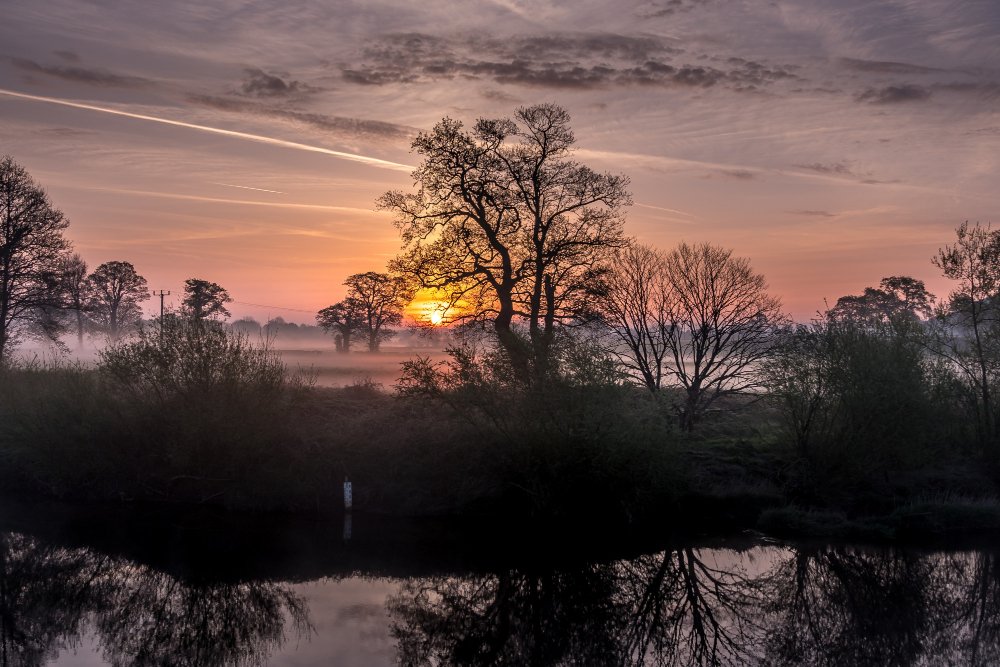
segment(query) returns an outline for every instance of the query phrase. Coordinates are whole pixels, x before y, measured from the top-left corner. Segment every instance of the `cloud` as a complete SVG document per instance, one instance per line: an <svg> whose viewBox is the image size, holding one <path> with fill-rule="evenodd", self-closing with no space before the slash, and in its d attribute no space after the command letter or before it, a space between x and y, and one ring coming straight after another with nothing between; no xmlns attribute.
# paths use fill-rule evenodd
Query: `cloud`
<svg viewBox="0 0 1000 667"><path fill-rule="evenodd" d="M81 57L75 52L67 50L56 50L51 53L56 56L68 62L79 62Z"/></svg>
<svg viewBox="0 0 1000 667"><path fill-rule="evenodd" d="M937 68L928 67L899 62L889 61L879 61L848 58L839 58L838 63L848 69L864 72L899 74L927 74L945 71Z"/></svg>
<svg viewBox="0 0 1000 667"><path fill-rule="evenodd" d="M859 176L851 169L849 164L845 162L839 162L835 163L824 163L796 164L795 167L806 170L825 175L835 175L853 177Z"/></svg>
<svg viewBox="0 0 1000 667"><path fill-rule="evenodd" d="M684 52L667 39L644 36L633 37L607 33L591 34L553 34L505 39L487 39L465 42L415 33L388 35L364 50L359 63L341 66L342 77L349 83L372 86L422 83L463 78L515 85L572 89L589 89L616 86L667 86L704 88L723 84L737 90L750 90L784 79L797 78L790 67L776 67L740 58L729 58L720 66L692 63L674 64L671 60Z"/></svg>
<svg viewBox="0 0 1000 667"><path fill-rule="evenodd" d="M52 127L39 129L34 131L35 135L64 139L98 134L91 130L85 130L76 128L62 127Z"/></svg>
<svg viewBox="0 0 1000 667"><path fill-rule="evenodd" d="M870 88L857 96L856 100L860 102L867 102L873 104L892 104L927 100L932 96L932 92L929 88L912 84L889 85L880 89Z"/></svg>
<svg viewBox="0 0 1000 667"><path fill-rule="evenodd" d="M704 178L709 179L719 176L730 179L747 181L756 179L758 175L754 172L746 169L722 169L705 175Z"/></svg>
<svg viewBox="0 0 1000 667"><path fill-rule="evenodd" d="M793 215L828 218L837 217L837 214L822 210L792 210L786 212Z"/></svg>
<svg viewBox="0 0 1000 667"><path fill-rule="evenodd" d="M57 66L40 64L32 60L17 58L10 58L10 62L17 68L29 72L99 87L138 88L147 87L154 84L152 80L141 77L117 74L98 68L87 68L71 66Z"/></svg>
<svg viewBox="0 0 1000 667"><path fill-rule="evenodd" d="M269 73L257 68L245 68L246 76L241 87L242 93L249 96L260 97L284 97L313 91L313 88L296 80L287 80L276 74Z"/></svg>
<svg viewBox="0 0 1000 667"><path fill-rule="evenodd" d="M326 115L271 107L261 104L228 98L203 95L190 95L188 101L202 106L233 113L244 113L300 123L324 131L346 136L388 139L400 139L409 138L416 134L417 130L406 126L379 121Z"/></svg>
<svg viewBox="0 0 1000 667"><path fill-rule="evenodd" d="M709 2L709 0L663 0L659 2L649 2L636 9L636 15L644 19L656 18L666 16L671 16L675 14L688 12L696 8L703 6Z"/></svg>
<svg viewBox="0 0 1000 667"><path fill-rule="evenodd" d="M993 81L983 81L979 82L953 82L933 84L931 87L936 90L941 90L949 92L958 93L969 94L985 98L994 98L1000 95L1000 83Z"/></svg>

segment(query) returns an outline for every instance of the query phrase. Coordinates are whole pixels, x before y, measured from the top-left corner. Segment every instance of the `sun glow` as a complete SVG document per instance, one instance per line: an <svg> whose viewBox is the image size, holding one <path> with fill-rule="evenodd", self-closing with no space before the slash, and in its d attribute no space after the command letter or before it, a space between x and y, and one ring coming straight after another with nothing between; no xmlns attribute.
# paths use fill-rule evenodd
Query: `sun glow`
<svg viewBox="0 0 1000 667"><path fill-rule="evenodd" d="M438 327L447 326L453 323L463 312L463 302L453 303L447 299L446 295L436 290L425 289L419 291L404 311L406 317L418 325Z"/></svg>

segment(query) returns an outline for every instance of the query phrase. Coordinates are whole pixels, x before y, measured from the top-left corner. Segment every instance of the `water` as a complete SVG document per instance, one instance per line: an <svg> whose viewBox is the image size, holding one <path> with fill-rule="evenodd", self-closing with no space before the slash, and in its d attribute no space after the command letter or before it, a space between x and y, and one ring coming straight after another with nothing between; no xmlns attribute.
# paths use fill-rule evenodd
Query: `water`
<svg viewBox="0 0 1000 667"><path fill-rule="evenodd" d="M744 538L718 540L636 539L597 525L586 531L524 533L517 525L480 530L428 522L395 522L355 515L346 540L344 523L275 517L79 508L6 502L0 508L0 665L392 665L396 664L671 665L885 665L998 664L1000 660L1000 551L898 549L821 544L782 544Z"/></svg>

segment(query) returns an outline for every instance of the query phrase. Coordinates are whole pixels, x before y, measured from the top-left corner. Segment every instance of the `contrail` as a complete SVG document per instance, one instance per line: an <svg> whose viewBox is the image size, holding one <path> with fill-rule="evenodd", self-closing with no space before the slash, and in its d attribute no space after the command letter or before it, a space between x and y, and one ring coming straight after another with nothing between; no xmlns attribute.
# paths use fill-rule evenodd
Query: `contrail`
<svg viewBox="0 0 1000 667"><path fill-rule="evenodd" d="M129 189L82 186L69 186L91 191L140 196L211 203L281 208L323 210L356 213L372 215L373 211L369 209L331 205L245 200L240 200L184 194Z"/></svg>
<svg viewBox="0 0 1000 667"><path fill-rule="evenodd" d="M210 182L210 184L215 185L243 189L276 194L285 194L284 192L254 187L229 184L217 182Z"/></svg>
<svg viewBox="0 0 1000 667"><path fill-rule="evenodd" d="M0 88L0 94L18 98L104 113L195 130L299 150L324 154L381 168L409 172L413 170L412 166L371 157L259 135L190 123L75 102L63 99L32 95L8 90Z"/></svg>

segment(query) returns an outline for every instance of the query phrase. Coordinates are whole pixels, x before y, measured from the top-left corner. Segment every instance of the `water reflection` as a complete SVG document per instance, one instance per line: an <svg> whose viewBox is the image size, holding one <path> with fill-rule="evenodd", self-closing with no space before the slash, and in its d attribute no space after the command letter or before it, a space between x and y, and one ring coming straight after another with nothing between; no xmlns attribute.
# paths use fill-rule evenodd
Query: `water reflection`
<svg viewBox="0 0 1000 667"><path fill-rule="evenodd" d="M126 560L97 554L87 549L53 547L18 533L0 534L0 666L38 666L53 660L60 652L78 646L84 633L96 633L104 660L113 665L197 665L201 666L261 664L283 643L290 628L298 637L310 630L308 612L303 601L286 586L267 582L221 583L190 583Z"/></svg>
<svg viewBox="0 0 1000 667"><path fill-rule="evenodd" d="M687 548L612 563L591 565L572 570L540 574L515 571L476 577L409 580L387 603L402 665L435 663L473 665L514 664L552 665L557 664L735 664L748 661L757 652L762 628L757 618L770 576L751 576L739 559L720 568L715 552L703 553Z"/></svg>
<svg viewBox="0 0 1000 667"><path fill-rule="evenodd" d="M469 574L427 574L425 560L407 576L405 553L391 564L396 577L388 578L347 558L331 558L325 566L327 578L310 584L310 599L322 613L343 623L336 582L362 578L379 579L392 590L385 602L386 617L374 612L365 618L387 626L398 664L485 665L743 665L987 665L1000 663L1000 557L992 551L930 552L838 546L800 547L759 545L741 549L675 548L631 558L552 567L537 564L486 568ZM0 666L45 665L73 647L94 645L105 662L117 665L182 665L327 664L335 650L319 651L326 640L314 632L306 602L295 585L262 577L228 582L205 572L188 576L87 547L56 546L19 532L0 533ZM294 652L305 637L316 643L307 653L324 656L317 664ZM360 545L341 543L337 525L334 540L349 552Z"/></svg>
<svg viewBox="0 0 1000 667"><path fill-rule="evenodd" d="M932 664L993 665L1000 661L1000 561L993 553L941 554L834 547L795 550L759 547L742 553L680 549L624 561L543 574L514 571L478 576L409 580L388 603L401 664L491 665L495 664L718 665L919 665Z"/></svg>

